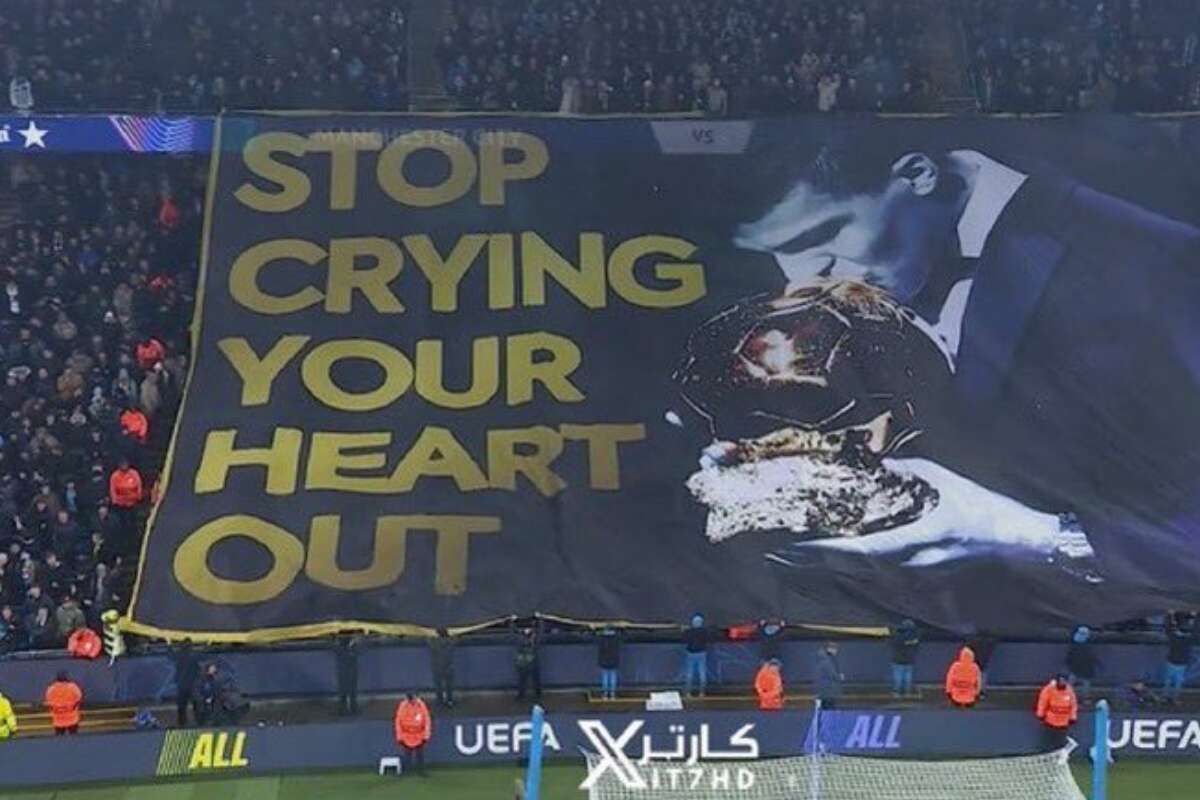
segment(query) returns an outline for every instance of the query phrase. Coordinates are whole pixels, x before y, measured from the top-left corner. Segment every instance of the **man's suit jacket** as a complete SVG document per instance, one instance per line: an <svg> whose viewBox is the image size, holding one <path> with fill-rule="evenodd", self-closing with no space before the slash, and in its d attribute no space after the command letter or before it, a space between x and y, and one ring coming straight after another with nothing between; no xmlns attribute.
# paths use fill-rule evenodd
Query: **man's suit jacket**
<svg viewBox="0 0 1200 800"><path fill-rule="evenodd" d="M1150 611L1168 596L1200 597L1200 231L1070 181L1035 175L1018 191L994 227L979 263L965 313L955 379L958 403L953 426L931 439L950 465L991 487L1044 511L1076 512L1111 583L1140 587L1128 608Z"/></svg>

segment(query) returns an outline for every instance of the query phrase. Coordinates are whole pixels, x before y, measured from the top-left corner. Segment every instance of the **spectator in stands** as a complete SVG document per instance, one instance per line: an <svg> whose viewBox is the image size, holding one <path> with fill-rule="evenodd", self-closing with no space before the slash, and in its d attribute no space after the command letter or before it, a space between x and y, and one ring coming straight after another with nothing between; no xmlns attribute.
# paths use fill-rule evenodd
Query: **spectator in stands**
<svg viewBox="0 0 1200 800"><path fill-rule="evenodd" d="M27 77L18 75L11 79L9 85L9 97L10 103L15 110L23 114L27 114L34 108L34 101L31 83Z"/></svg>
<svg viewBox="0 0 1200 800"><path fill-rule="evenodd" d="M685 690L688 696L693 696L694 690L701 697L705 697L708 679L707 664L707 657L710 634L702 614L696 613L691 619L689 625L682 630L685 648L685 661L684 666Z"/></svg>
<svg viewBox="0 0 1200 800"><path fill-rule="evenodd" d="M1177 703L1187 679L1187 675L1196 643L1196 614L1181 612L1173 612L1168 617L1167 633L1168 647L1164 671L1164 695L1167 702L1173 704Z"/></svg>
<svg viewBox="0 0 1200 800"><path fill-rule="evenodd" d="M1036 716L1042 723L1045 736L1044 747L1047 752L1059 750L1066 746L1067 733L1071 725L1078 720L1078 701L1065 673L1060 673L1040 690L1036 708Z"/></svg>
<svg viewBox="0 0 1200 800"><path fill-rule="evenodd" d="M403 748L404 772L409 774L414 766L420 776L425 776L424 750L432 734L432 722L430 713L424 701L409 690L396 709L394 719L394 730L397 743Z"/></svg>
<svg viewBox="0 0 1200 800"><path fill-rule="evenodd" d="M728 111L729 104L727 91L719 78L713 78L707 87L706 91L705 100L706 110L710 116L725 116Z"/></svg>
<svg viewBox="0 0 1200 800"><path fill-rule="evenodd" d="M340 636L335 643L336 673L339 703L338 713L342 715L354 715L358 713L358 706L357 702L359 669L358 656L360 641L357 636Z"/></svg>
<svg viewBox="0 0 1200 800"><path fill-rule="evenodd" d="M1164 0L1160 2L1046 3L1035 0L973 0L963 6L971 54L970 72L984 111L1056 112L1081 110L1166 111L1200 107L1191 91L1198 75L1195 47L1200 25L1191 0Z"/></svg>
<svg viewBox="0 0 1200 800"><path fill-rule="evenodd" d="M620 633L613 626L606 626L600 630L597 636L598 646L598 664L601 674L600 690L602 698L612 700L616 698L618 683L621 642Z"/></svg>
<svg viewBox="0 0 1200 800"><path fill-rule="evenodd" d="M817 89L817 110L823 112L830 112L838 109L838 94L841 88L841 75L835 71L822 75L818 82Z"/></svg>
<svg viewBox="0 0 1200 800"><path fill-rule="evenodd" d="M840 107L827 88L852 75L864 85L878 86L884 106L901 109L906 97L901 87L928 83L919 42L927 7L903 0L853 8L742 0L713 0L689 5L685 13L668 0L581 0L577 3L544 5L493 0L460 0L454 3L454 19L436 50L448 93L464 108L541 110L574 113L704 111L714 115L817 109L819 82L825 82L827 111Z"/></svg>
<svg viewBox="0 0 1200 800"><path fill-rule="evenodd" d="M54 648L61 643L61 638L58 634L54 617L51 615L49 607L44 605L38 605L26 618L24 626L30 647L35 650L46 650Z"/></svg>
<svg viewBox="0 0 1200 800"><path fill-rule="evenodd" d="M837 657L839 651L837 643L829 640L817 653L814 684L814 693L821 702L824 708L835 708L841 701L845 677Z"/></svg>
<svg viewBox="0 0 1200 800"><path fill-rule="evenodd" d="M72 596L67 596L56 610L55 617L58 639L65 641L77 630L85 628L87 624L86 619L77 599Z"/></svg>
<svg viewBox="0 0 1200 800"><path fill-rule="evenodd" d="M540 663L540 650L541 638L536 621L518 628L515 661L517 672L517 701L524 701L531 684L535 700L541 700L542 694Z"/></svg>
<svg viewBox="0 0 1200 800"><path fill-rule="evenodd" d="M998 643L994 636L986 632L980 632L967 644L975 655L976 662L980 669L980 699L986 698L987 694L989 668Z"/></svg>
<svg viewBox="0 0 1200 800"><path fill-rule="evenodd" d="M49 550L44 553L41 579L46 587L49 599L64 596L69 580L66 568L60 561L57 554L54 550ZM67 527L66 511L62 509L59 513L59 520L51 530L51 543L58 550L62 548L66 538L62 533Z"/></svg>
<svg viewBox="0 0 1200 800"><path fill-rule="evenodd" d="M71 680L67 672L61 671L47 689L45 695L45 704L51 715L51 722L56 736L77 734L81 720L81 708L83 700L83 693L79 686Z"/></svg>
<svg viewBox="0 0 1200 800"><path fill-rule="evenodd" d="M754 687L759 699L759 710L778 710L784 707L784 688L780 662L774 658L762 664L755 676Z"/></svg>
<svg viewBox="0 0 1200 800"><path fill-rule="evenodd" d="M893 631L891 639L892 658L891 662L892 684L892 696L898 698L915 695L914 684L914 664L917 650L920 643L920 635L916 623L910 619L906 619Z"/></svg>
<svg viewBox="0 0 1200 800"><path fill-rule="evenodd" d="M183 641L171 649L171 660L174 668L177 726L181 728L188 726L188 707L192 706L194 719L199 722L201 711L196 686L200 671L200 663L189 641Z"/></svg>
<svg viewBox="0 0 1200 800"><path fill-rule="evenodd" d="M406 105L406 3L390 0L326 3L321 0L294 0L284 7L255 3L228 5L190 2L118 3L72 3L53 7L40 3L11 3L0 9L0 40L6 43L13 76L8 85L10 103L20 111L38 110L129 110L216 111L226 107L343 108L405 109Z"/></svg>
<svg viewBox="0 0 1200 800"><path fill-rule="evenodd" d="M964 646L960 650L956 660L952 662L947 672L945 680L945 692L952 705L958 708L970 708L979 700L981 683L980 672L973 651L968 647Z"/></svg>
<svg viewBox="0 0 1200 800"><path fill-rule="evenodd" d="M1074 631L1066 656L1066 664L1068 679L1072 686L1085 701L1090 698L1092 683L1098 670L1099 664L1091 638L1090 629L1086 626L1079 626Z"/></svg>
<svg viewBox="0 0 1200 800"><path fill-rule="evenodd" d="M24 630L20 620L10 604L0 605L0 655L24 648L27 644ZM0 585L0 590L4 589Z"/></svg>
<svg viewBox="0 0 1200 800"><path fill-rule="evenodd" d="M179 397L179 380L186 366L186 330L201 207L192 174L201 164L196 161L145 156L134 159L65 157L24 159L11 153L5 160L14 195L23 198L0 235L0 448L0 606L9 605L16 624L4 623L0 649L30 646L25 623L38 610L27 603L27 590L36 584L49 613L33 630L38 646L62 644L56 611L70 594L94 627L103 609L125 604L134 575L127 565L140 546L138 520L119 520L102 505L109 493L109 472L121 456L129 459L148 482L157 474ZM145 444L121 434L118 412L135 402L149 424ZM137 361L136 345L151 338L162 344L164 357L145 376ZM174 211L162 217L156 196L162 186L170 186Z"/></svg>
<svg viewBox="0 0 1200 800"><path fill-rule="evenodd" d="M17 734L18 730L18 721L11 702L0 692L0 740L5 740Z"/></svg>
<svg viewBox="0 0 1200 800"><path fill-rule="evenodd" d="M455 643L453 639L445 628L438 628L436 637L429 640L431 667L434 680L437 703L444 708L452 708L454 704L454 663Z"/></svg>

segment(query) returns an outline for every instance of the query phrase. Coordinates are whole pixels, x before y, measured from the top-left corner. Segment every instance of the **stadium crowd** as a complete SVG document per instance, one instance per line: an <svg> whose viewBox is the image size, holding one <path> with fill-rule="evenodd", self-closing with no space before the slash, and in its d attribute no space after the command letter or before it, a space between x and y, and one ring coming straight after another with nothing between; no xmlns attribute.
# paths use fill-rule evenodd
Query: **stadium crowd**
<svg viewBox="0 0 1200 800"><path fill-rule="evenodd" d="M715 115L802 111L936 111L941 99L931 52L958 49L957 41L930 48L930 36L958 36L955 24L932 29L931 4L909 0L448 0L446 18L424 33L439 41L432 55L452 103L463 109L553 111L574 113L703 111ZM17 109L215 111L224 108L327 108L389 110L408 108L410 18L405 0L297 0L286 7L240 0L24 0L0 6L0 60L11 103ZM965 68L983 111L1044 112L1098 109L1153 111L1200 109L1200 17L1192 0L956 0L946 9L965 34Z"/></svg>
<svg viewBox="0 0 1200 800"><path fill-rule="evenodd" d="M0 651L61 647L72 632L86 625L99 630L99 616L107 609L124 607L134 577L143 513L151 498L181 396L188 355L187 333L197 269L202 180L193 161L139 156L123 158L14 159L6 162L8 189L23 200L12 209L11 225L0 227L0 381Z"/></svg>
<svg viewBox="0 0 1200 800"><path fill-rule="evenodd" d="M1200 17L1194 0L966 0L963 17L971 52L969 68L983 111L1050 112L1101 110L1152 112L1200 109Z"/></svg>
<svg viewBox="0 0 1200 800"><path fill-rule="evenodd" d="M928 74L921 66L918 40L927 18L927 7L907 0L793 3L782 0L705 0L683 3L678 0L569 0L565 2L482 0L456 0L453 21L436 51L448 91L463 106L493 110L562 111L572 113L705 111L715 115L789 111L932 110L934 95Z"/></svg>
<svg viewBox="0 0 1200 800"><path fill-rule="evenodd" d="M0 53L14 107L26 105L43 110L130 110L215 111L225 108L297 108L402 109L407 107L406 3L389 0L294 0L286 5L234 0L21 0L0 5Z"/></svg>

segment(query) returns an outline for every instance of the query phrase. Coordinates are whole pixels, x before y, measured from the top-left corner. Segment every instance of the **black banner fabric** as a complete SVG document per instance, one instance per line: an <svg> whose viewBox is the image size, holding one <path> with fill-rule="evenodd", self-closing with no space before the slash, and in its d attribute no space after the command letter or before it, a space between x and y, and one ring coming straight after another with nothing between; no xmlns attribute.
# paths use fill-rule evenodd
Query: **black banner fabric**
<svg viewBox="0 0 1200 800"><path fill-rule="evenodd" d="M771 616L832 625L887 625L907 617L963 631L1116 621L1200 601L1200 238L1195 122L1109 118L1026 121L787 118L753 121L373 116L226 116L216 132L191 378L170 454L163 498L152 516L127 628L145 633L224 640L276 639L362 628L395 632L467 627L529 613L593 622L682 624L698 612L717 625Z"/></svg>

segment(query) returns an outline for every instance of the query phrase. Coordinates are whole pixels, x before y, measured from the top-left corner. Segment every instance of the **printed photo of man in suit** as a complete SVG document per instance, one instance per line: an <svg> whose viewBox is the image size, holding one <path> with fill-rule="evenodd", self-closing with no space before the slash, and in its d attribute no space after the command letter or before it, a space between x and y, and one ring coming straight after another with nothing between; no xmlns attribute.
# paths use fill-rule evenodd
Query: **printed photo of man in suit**
<svg viewBox="0 0 1200 800"><path fill-rule="evenodd" d="M1151 609L1160 598L1200 597L1200 230L1087 187L1048 168L1023 171L970 147L932 148L884 134L864 138L848 131L813 142L760 125L731 196L739 215L732 242L739 248L770 254L790 283L849 278L882 287L925 320L955 365L953 411L916 457L893 463L935 485L942 499L936 511L910 525L866 537L803 542L776 556L785 565L832 557L840 564L892 564L918 570L982 557L1054 562L1083 580L1139 587L1129 609Z"/></svg>

